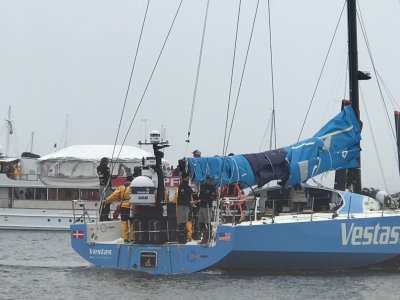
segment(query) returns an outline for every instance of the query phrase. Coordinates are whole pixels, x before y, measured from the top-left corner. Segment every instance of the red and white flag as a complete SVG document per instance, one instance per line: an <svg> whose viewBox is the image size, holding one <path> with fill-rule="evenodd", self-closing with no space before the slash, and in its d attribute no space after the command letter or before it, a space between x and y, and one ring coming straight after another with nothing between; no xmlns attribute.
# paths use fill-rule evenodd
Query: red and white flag
<svg viewBox="0 0 400 300"><path fill-rule="evenodd" d="M83 239L84 235L84 231L82 230L74 230L72 235L73 239Z"/></svg>
<svg viewBox="0 0 400 300"><path fill-rule="evenodd" d="M230 241L231 239L231 233L219 233L219 235L218 239L221 241Z"/></svg>

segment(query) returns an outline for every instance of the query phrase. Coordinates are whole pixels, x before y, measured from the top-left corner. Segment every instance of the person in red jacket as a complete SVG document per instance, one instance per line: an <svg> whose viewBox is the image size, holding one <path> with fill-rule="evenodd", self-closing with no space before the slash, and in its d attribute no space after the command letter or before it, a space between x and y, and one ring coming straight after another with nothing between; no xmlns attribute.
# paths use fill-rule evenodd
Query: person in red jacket
<svg viewBox="0 0 400 300"><path fill-rule="evenodd" d="M233 208L235 207L239 208L240 214L240 218L239 222L241 222L245 220L244 211L243 212L244 197L242 192L237 182L232 183L221 186L221 196L222 198L227 197L238 198L237 202L233 202L229 205Z"/></svg>

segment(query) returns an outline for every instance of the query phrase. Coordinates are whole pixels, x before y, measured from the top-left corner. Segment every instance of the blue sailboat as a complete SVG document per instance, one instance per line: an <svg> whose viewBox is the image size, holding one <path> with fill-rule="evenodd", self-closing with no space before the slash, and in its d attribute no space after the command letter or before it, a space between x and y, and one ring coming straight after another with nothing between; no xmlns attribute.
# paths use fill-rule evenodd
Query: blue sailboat
<svg viewBox="0 0 400 300"><path fill-rule="evenodd" d="M361 184L359 170L361 132L358 107L358 94L356 28L356 0L348 0L349 27L350 91L351 105L347 106L312 137L283 148L265 152L239 155L206 157L190 157L181 162L182 171L189 173L192 183L202 183L208 176L219 187L235 182L242 188L247 188L251 190L248 196L228 196L220 197L216 206L212 234L207 245L194 242L179 242L176 224L175 204L165 202L162 196L164 188L161 167L162 155L160 151L165 146L156 139L152 143L156 160L154 169L158 177L156 198L154 194L155 186L144 186L145 176L139 176L131 182L131 203L140 208L135 212L134 241L126 242L120 239L119 221L73 224L70 229L72 247L81 256L95 266L122 269L162 275L191 273L209 269L230 270L282 270L287 271L310 270L340 270L398 263L400 250L400 216L397 203L389 198L379 200L361 194ZM348 183L353 189L339 190L305 184L308 179L331 170L351 170L353 181ZM279 186L271 188L263 188L269 181L277 181Z"/></svg>

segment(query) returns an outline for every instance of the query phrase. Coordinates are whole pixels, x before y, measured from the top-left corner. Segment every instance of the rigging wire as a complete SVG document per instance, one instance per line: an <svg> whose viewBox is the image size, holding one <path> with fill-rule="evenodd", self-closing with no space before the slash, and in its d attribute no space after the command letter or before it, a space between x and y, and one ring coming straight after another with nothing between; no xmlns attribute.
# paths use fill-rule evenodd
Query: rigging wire
<svg viewBox="0 0 400 300"><path fill-rule="evenodd" d="M376 79L376 80L381 98L381 99L386 115L393 138L394 139L391 139L392 144L396 139L396 135L392 124L390 121L389 113L388 110L382 90L375 65L372 55L372 51L369 42L366 31L366 28L364 23L360 6L358 2L359 1L357 1L359 9L357 15L363 35L367 48L368 52ZM397 145L393 148L399 150L397 146Z"/></svg>
<svg viewBox="0 0 400 300"><path fill-rule="evenodd" d="M264 132L260 146L259 151L260 152L261 152L263 147L264 143L267 133L267 132L272 121L273 116L272 113L269 119L267 124L266 129ZM272 131L272 128L271 129Z"/></svg>
<svg viewBox="0 0 400 300"><path fill-rule="evenodd" d="M348 76L349 63L349 59L347 56L347 68L345 74L345 78L344 93L343 99L346 99L347 92Z"/></svg>
<svg viewBox="0 0 400 300"><path fill-rule="evenodd" d="M382 84L382 85L385 90L392 105L394 111L396 111L397 110L399 106L397 102L381 77L378 71L377 71L376 75L378 76L379 80ZM398 159L399 148L398 147L396 142L398 137L396 136L394 140L392 138L392 145L395 156L397 163L398 168L400 169L400 163Z"/></svg>
<svg viewBox="0 0 400 300"><path fill-rule="evenodd" d="M348 57L347 53L347 49L342 49L344 50L341 57L340 61L337 62L337 72L335 72L335 76L332 82L331 89L330 89L328 98L331 98L328 104L323 111L323 116L322 120L331 119L330 115L332 111L336 111L338 107L338 103L342 103L342 100L345 99L345 93L338 101L337 94L341 95L344 87L345 87L344 92L346 92L346 81L343 81L343 78L347 78L348 69L347 68L347 61Z"/></svg>
<svg viewBox="0 0 400 300"><path fill-rule="evenodd" d="M359 4L358 3L359 8L357 16L359 21L367 48L369 55L376 79L381 98L386 114L387 118L389 121L390 126L393 136L395 136L394 130L390 121L390 117L389 116L387 107L380 83L378 79L378 78L374 61L372 56L372 52L370 46L366 32L366 30L363 19L361 11Z"/></svg>
<svg viewBox="0 0 400 300"><path fill-rule="evenodd" d="M232 64L230 81L229 94L227 106L226 118L225 122L224 137L222 153L222 163L219 174L220 182L219 181L218 195L218 199L222 198L221 197L222 188L222 172L224 168L226 161L225 163L226 158L224 157L226 154L226 146L225 148L226 143L227 133L229 114L230 103L232 90L233 78L235 63L237 44L238 33L240 20L242 0L239 0L238 11L237 15L236 28L234 48L232 60ZM215 217L214 221L218 221L216 216L219 216L220 212L219 205L217 205L217 209Z"/></svg>
<svg viewBox="0 0 400 300"><path fill-rule="evenodd" d="M169 29L158 56L153 68L150 76L147 82L146 86L138 104L127 131L122 143L122 146L124 145L126 140L134 121L135 120L139 109L142 103L153 76L160 60L160 59L165 47L168 40L171 32L181 8L182 4L184 0L181 0L175 14ZM120 154L122 150L122 147L119 153Z"/></svg>
<svg viewBox="0 0 400 300"><path fill-rule="evenodd" d="M128 97L130 91L130 87L132 82L133 75L135 68L138 54L141 43L143 33L145 24L147 17L150 0L148 0L145 12L143 19L141 28L138 42L135 53L134 59L131 70L127 88L123 105L117 131L112 154L111 159L111 175L113 171L115 166L115 162L113 162L114 155L120 131L124 113ZM116 159L117 160L122 150L123 145L121 145L121 148Z"/></svg>
<svg viewBox="0 0 400 300"><path fill-rule="evenodd" d="M321 70L315 87L313 94L308 107L307 112L300 131L299 135L297 139L297 143L299 141L302 133L309 114L310 110L316 94L322 75L324 70L334 41L344 10L345 9L347 0L344 3L343 7L341 12L331 41Z"/></svg>
<svg viewBox="0 0 400 300"><path fill-rule="evenodd" d="M134 114L122 143L117 156L115 160L117 160L121 153L126 140L135 119L142 102L144 98L152 78L164 49L167 41L172 30L174 24L183 2L183 0L181 0L178 7L168 32L161 49L158 56L155 64L153 68L150 76L148 80L144 91ZM114 152L116 145L116 141L115 143L112 158L114 157ZM128 88L128 92L131 82L131 78L129 81ZM111 174L115 166L116 165L112 165ZM100 206L100 210L99 212L101 215L101 211L103 206ZM133 69L132 67L131 76L132 78ZM143 31L143 29L145 18L144 19L142 29ZM146 16L147 14L147 10L148 6L147 5L146 12ZM125 106L126 100L124 103L124 108ZM121 128L118 128L118 133L120 129ZM135 61L136 59L136 54L135 56ZM121 120L122 118L122 113L121 115Z"/></svg>
<svg viewBox="0 0 400 300"><path fill-rule="evenodd" d="M190 142L190 137L192 125L194 111L197 93L198 83L199 79L200 69L202 58L203 50L205 35L209 9L209 4L210 0L207 0L207 4L206 8L205 17L203 25L202 37L198 61L196 76L195 82L195 86L193 96L191 111L189 123L188 128L188 133L186 143L187 143L186 148L185 156L187 155L188 147L188 146Z"/></svg>
<svg viewBox="0 0 400 300"><path fill-rule="evenodd" d="M233 56L232 60L232 64L230 82L229 95L228 99L226 117L224 135L223 147L222 151L222 155L225 156L226 152L227 131L228 125L229 114L231 97L232 92L233 78L236 57L237 43L239 26L240 20L241 10L241 6L242 0L239 0L238 12L237 17L236 28L235 39Z"/></svg>
<svg viewBox="0 0 400 300"><path fill-rule="evenodd" d="M275 114L276 114L275 105L275 101L274 80L273 61L272 40L272 36L271 17L270 0L268 0L268 16L269 34L269 38L270 58L270 66L271 78L272 98L273 107L272 109L272 113L271 117L272 117L271 129L270 146L270 151L272 147L272 134L274 134L274 149L276 149L276 145L277 141L276 136L276 118Z"/></svg>
<svg viewBox="0 0 400 300"><path fill-rule="evenodd" d="M400 107L400 106L396 99L388 88L383 79L379 73L378 70L376 74L378 76L379 80L382 84L382 85L386 92L389 97L389 99L391 103L393 110L399 109Z"/></svg>
<svg viewBox="0 0 400 300"><path fill-rule="evenodd" d="M363 101L362 102L364 108L368 123L369 129L371 133L372 138L375 151L377 156L378 164L380 168L382 176L383 182L384 180L385 189L388 190L388 186L384 175L384 172L381 159L377 148L377 145L374 133L369 116L367 108L365 102L363 94L361 87L360 86L360 91L362 98Z"/></svg>
<svg viewBox="0 0 400 300"><path fill-rule="evenodd" d="M225 148L225 152L226 154L227 150L229 143L233 125L237 108L240 93L243 80L247 63L248 56L254 31L254 28L257 16L259 4L260 0L258 0L257 3L254 14L254 16L251 31L247 48L241 76L238 90L236 98L235 106L234 108L232 117L228 136Z"/></svg>

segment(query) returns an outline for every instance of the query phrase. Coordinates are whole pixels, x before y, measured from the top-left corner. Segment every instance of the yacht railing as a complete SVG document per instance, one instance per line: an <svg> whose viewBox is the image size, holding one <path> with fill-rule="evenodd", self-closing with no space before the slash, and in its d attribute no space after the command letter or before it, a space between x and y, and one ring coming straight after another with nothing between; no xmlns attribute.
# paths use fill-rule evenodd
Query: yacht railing
<svg viewBox="0 0 400 300"><path fill-rule="evenodd" d="M86 223L86 219L88 219L88 223L89 221L90 223L91 219L88 212L85 207L85 201L81 200L73 200L71 201L72 205L73 219L74 219L73 224L84 221L82 222Z"/></svg>

